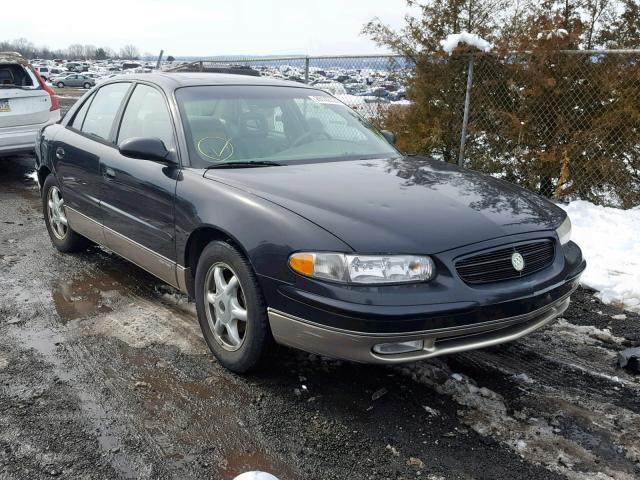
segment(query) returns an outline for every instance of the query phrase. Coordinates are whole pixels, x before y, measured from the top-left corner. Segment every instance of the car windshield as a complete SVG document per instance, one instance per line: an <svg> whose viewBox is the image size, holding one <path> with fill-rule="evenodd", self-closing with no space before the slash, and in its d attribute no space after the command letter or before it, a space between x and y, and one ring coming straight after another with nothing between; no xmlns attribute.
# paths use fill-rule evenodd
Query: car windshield
<svg viewBox="0 0 640 480"><path fill-rule="evenodd" d="M377 130L351 109L333 97L322 91L306 88L267 86L194 86L177 89L176 96L183 119L192 166L203 168L225 162L276 162L280 164L309 161L396 157L400 154Z"/></svg>

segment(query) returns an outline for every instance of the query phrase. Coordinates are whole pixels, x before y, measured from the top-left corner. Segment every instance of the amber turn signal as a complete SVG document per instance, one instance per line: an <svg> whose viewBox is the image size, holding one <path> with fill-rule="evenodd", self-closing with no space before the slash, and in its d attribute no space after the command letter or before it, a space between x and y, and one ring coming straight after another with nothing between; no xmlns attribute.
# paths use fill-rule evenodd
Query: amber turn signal
<svg viewBox="0 0 640 480"><path fill-rule="evenodd" d="M300 273L307 275L312 275L314 270L314 259L313 254L301 252L302 253L295 253L289 257L289 264L292 269Z"/></svg>

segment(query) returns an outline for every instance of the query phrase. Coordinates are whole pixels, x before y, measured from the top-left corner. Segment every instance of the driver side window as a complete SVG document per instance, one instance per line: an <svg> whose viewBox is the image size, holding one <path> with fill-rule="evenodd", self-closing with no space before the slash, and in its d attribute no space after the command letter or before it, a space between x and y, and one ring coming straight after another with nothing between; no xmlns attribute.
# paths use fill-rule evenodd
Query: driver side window
<svg viewBox="0 0 640 480"><path fill-rule="evenodd" d="M155 88L142 84L138 84L130 98L123 116L118 135L118 143L131 138L139 137L143 138L156 137L163 141L167 149L174 148L173 133L173 128L170 115L163 95Z"/></svg>

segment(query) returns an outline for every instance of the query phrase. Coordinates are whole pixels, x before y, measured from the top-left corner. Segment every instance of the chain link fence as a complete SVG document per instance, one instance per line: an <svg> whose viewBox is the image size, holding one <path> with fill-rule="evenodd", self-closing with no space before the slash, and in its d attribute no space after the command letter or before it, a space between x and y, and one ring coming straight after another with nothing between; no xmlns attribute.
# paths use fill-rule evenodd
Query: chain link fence
<svg viewBox="0 0 640 480"><path fill-rule="evenodd" d="M255 58L239 57L219 57L201 60L177 67L175 71L195 71L251 74L292 81L313 85L332 94L370 120L381 117L390 105L409 103L406 99L406 79L411 70L411 64L404 57L395 55L379 56L361 56L322 56L312 57L304 56Z"/></svg>
<svg viewBox="0 0 640 480"><path fill-rule="evenodd" d="M498 176L547 196L561 200L584 199L595 203L628 208L640 204L640 51L563 51L500 56L487 54L468 55L466 74L471 86L465 97L469 107L464 110L460 161L464 166Z"/></svg>
<svg viewBox="0 0 640 480"><path fill-rule="evenodd" d="M230 57L206 59L177 67L188 71L231 71L242 68L245 73L295 81L314 85L331 93L379 126L396 131L401 148L481 171L517 184L546 196L565 201L580 198L600 204L629 208L640 204L640 51L587 51L493 54L464 54L423 56L417 65L400 56L275 57L261 58Z"/></svg>

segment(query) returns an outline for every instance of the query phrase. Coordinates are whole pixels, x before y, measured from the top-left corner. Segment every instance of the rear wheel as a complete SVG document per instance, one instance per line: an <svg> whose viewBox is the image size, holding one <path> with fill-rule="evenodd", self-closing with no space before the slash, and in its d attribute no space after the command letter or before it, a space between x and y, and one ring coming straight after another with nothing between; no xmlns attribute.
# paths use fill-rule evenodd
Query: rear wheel
<svg viewBox="0 0 640 480"><path fill-rule="evenodd" d="M56 84L58 88L64 88L65 84L63 82L59 82Z"/></svg>
<svg viewBox="0 0 640 480"><path fill-rule="evenodd" d="M212 352L223 366L235 372L243 373L256 368L269 350L273 342L268 325L266 306L258 283L250 264L237 250L227 243L215 241L209 244L201 254L196 271L195 287L198 319L206 341Z"/></svg>
<svg viewBox="0 0 640 480"><path fill-rule="evenodd" d="M63 196L59 184L53 175L49 175L45 181L42 190L42 194L43 208L46 226L53 245L61 252L68 253L86 249L91 243L89 240L73 231L69 225L67 220Z"/></svg>

